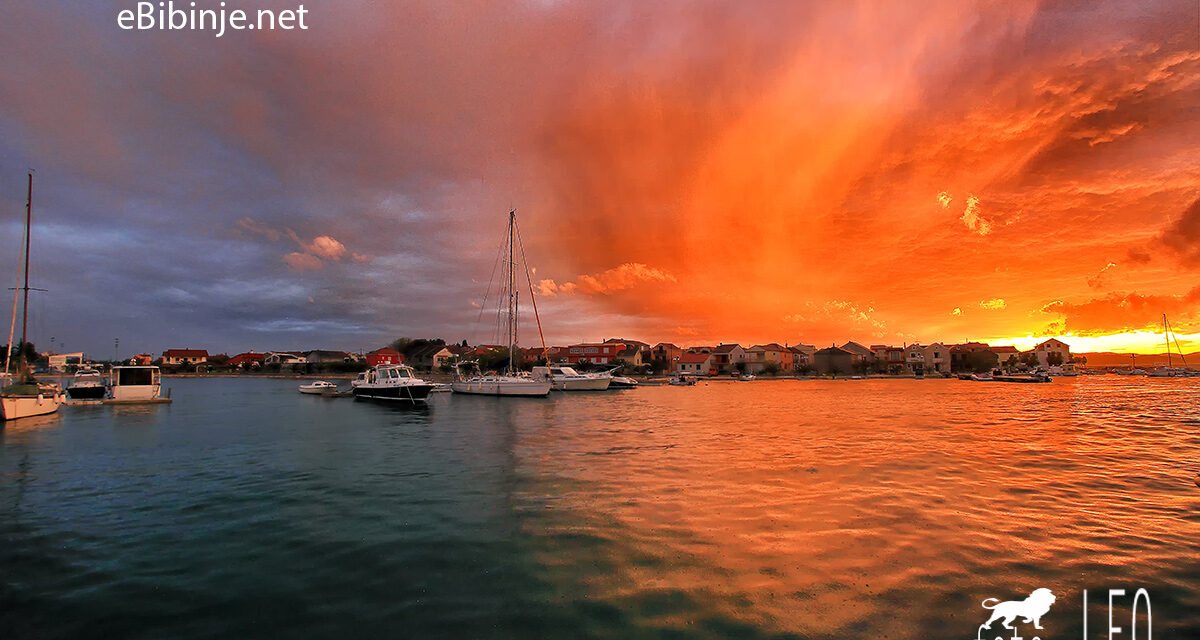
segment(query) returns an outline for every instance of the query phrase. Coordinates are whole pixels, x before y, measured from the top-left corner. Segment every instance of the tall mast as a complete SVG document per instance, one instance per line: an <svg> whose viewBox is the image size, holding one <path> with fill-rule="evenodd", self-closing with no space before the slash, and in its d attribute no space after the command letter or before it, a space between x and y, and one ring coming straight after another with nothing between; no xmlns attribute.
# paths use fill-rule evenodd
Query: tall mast
<svg viewBox="0 0 1200 640"><path fill-rule="evenodd" d="M25 252L23 286L22 319L22 331L19 349L19 356L22 370L26 367L25 346L27 335L27 320L29 285L29 267L30 259L29 255L30 243L32 188L33 176L31 171L28 175L25 241Z"/></svg>
<svg viewBox="0 0 1200 640"><path fill-rule="evenodd" d="M514 350L516 315L516 306L514 278L515 267L514 244L515 209L511 209L509 223L509 257L508 266L509 316L508 331L509 329L508 342L509 357L508 374L514 373Z"/></svg>
<svg viewBox="0 0 1200 640"><path fill-rule="evenodd" d="M1170 345L1170 335L1169 333L1166 314L1164 312L1163 317L1164 337L1168 358L1168 369L1172 366L1171 350Z"/></svg>

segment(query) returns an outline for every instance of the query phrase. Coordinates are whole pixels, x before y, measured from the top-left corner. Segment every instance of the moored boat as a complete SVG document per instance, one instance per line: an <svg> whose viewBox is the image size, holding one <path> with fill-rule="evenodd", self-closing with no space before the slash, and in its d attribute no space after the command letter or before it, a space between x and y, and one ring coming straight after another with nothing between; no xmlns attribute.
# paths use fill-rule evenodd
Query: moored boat
<svg viewBox="0 0 1200 640"><path fill-rule="evenodd" d="M113 366L110 378L110 387L109 396L105 403L124 404L151 403L169 403L172 399L162 397L161 374L159 367L155 366Z"/></svg>
<svg viewBox="0 0 1200 640"><path fill-rule="evenodd" d="M5 385L0 391L0 422L55 413L65 398L57 384L39 383L30 375L30 368L25 355L29 284L29 251L30 247L33 175L29 172L24 241L23 262L23 286L14 288L13 311L7 345L10 350L5 356ZM19 361L15 378L9 374L9 366L13 358L11 349L16 318L18 295L23 292L21 341L17 350Z"/></svg>
<svg viewBox="0 0 1200 640"><path fill-rule="evenodd" d="M337 385L328 381L323 380L319 380L308 384L299 385L298 390L301 394L321 395L327 392L337 392Z"/></svg>
<svg viewBox="0 0 1200 640"><path fill-rule="evenodd" d="M101 401L107 394L107 389L99 371L91 367L83 367L76 372L70 385L66 390L66 394L69 399L75 401Z"/></svg>
<svg viewBox="0 0 1200 640"><path fill-rule="evenodd" d="M612 377L610 372L598 373L580 373L571 367L554 365L533 367L532 374L534 378L549 380L555 390L570 391L600 391L608 389L611 383Z"/></svg>
<svg viewBox="0 0 1200 640"><path fill-rule="evenodd" d="M378 365L367 372L366 381L351 388L355 399L412 405L425 404L429 395L435 386L431 383L414 376L412 367L401 364Z"/></svg>

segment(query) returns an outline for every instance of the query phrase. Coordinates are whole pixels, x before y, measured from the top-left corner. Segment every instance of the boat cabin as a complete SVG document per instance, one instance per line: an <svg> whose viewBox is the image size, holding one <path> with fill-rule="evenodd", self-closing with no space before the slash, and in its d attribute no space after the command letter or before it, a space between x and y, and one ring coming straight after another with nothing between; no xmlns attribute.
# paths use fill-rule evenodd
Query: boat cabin
<svg viewBox="0 0 1200 640"><path fill-rule="evenodd" d="M112 369L110 393L112 400L120 402L155 400L159 398L161 389L161 374L158 366L114 366Z"/></svg>

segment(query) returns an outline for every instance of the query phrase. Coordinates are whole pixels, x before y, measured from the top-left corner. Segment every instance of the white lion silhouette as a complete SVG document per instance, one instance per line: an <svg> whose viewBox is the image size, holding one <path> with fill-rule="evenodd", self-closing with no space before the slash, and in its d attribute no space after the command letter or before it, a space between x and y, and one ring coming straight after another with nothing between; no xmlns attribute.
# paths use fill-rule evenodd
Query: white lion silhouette
<svg viewBox="0 0 1200 640"><path fill-rule="evenodd" d="M1056 598L1048 588L1039 588L1033 591L1025 600L1000 602L995 598L985 599L982 603L983 608L991 610L993 614L984 624L980 625L977 640L981 639L983 629L990 628L992 623L1001 619L1004 627L1010 629L1014 628L1011 623L1018 617L1024 618L1023 623L1033 622L1036 629L1043 629L1039 619L1046 614ZM993 601L997 603L989 606L988 601Z"/></svg>

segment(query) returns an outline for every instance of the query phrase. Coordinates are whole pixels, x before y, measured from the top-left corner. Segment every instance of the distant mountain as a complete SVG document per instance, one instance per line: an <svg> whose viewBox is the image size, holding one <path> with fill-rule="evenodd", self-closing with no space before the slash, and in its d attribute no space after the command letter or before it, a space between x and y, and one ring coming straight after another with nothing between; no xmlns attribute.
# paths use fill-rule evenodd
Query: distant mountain
<svg viewBox="0 0 1200 640"><path fill-rule="evenodd" d="M1072 355L1087 357L1086 367L1095 367L1129 366L1135 363L1138 367L1164 366L1168 364L1168 357L1166 353L1146 354L1136 354L1105 352L1095 352L1091 353L1081 353ZM1187 363L1193 367L1200 366L1200 352L1192 352L1184 355ZM1177 366L1181 364L1179 354L1173 353L1170 361Z"/></svg>

